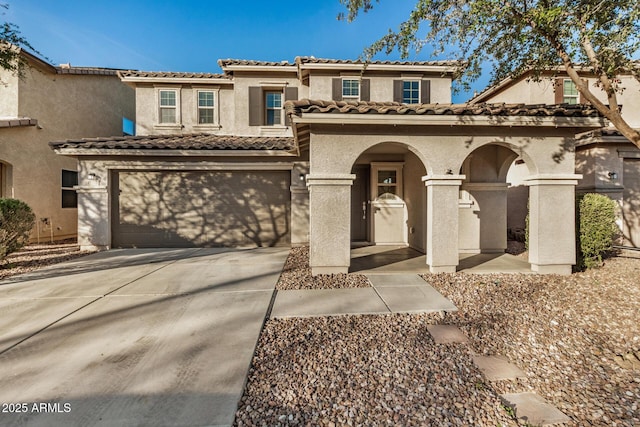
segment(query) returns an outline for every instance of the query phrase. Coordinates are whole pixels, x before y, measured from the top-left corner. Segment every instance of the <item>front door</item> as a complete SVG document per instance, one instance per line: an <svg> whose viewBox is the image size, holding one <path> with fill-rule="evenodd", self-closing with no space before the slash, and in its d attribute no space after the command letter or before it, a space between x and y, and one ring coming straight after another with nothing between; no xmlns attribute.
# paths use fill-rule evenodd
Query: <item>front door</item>
<svg viewBox="0 0 640 427"><path fill-rule="evenodd" d="M402 180L403 164L394 162L371 162L371 205L373 218L372 223L372 240L375 244L400 245L407 244L407 232L406 228L407 216L407 211L403 196Z"/></svg>
<svg viewBox="0 0 640 427"><path fill-rule="evenodd" d="M352 186L351 209L351 238L352 242L369 242L368 234L369 230L369 197L370 193L369 186L369 165L355 165L352 173L356 176Z"/></svg>

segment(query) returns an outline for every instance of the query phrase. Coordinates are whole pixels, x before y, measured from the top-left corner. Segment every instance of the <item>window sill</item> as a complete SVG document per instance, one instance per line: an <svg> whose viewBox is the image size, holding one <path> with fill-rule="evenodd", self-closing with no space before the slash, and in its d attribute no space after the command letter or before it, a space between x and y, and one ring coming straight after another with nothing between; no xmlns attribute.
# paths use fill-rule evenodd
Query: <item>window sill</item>
<svg viewBox="0 0 640 427"><path fill-rule="evenodd" d="M180 124L154 124L154 128L156 129L169 130L180 130L184 127Z"/></svg>
<svg viewBox="0 0 640 427"><path fill-rule="evenodd" d="M212 131L219 130L221 129L221 125L217 124L197 124L192 126L194 130L207 131Z"/></svg>

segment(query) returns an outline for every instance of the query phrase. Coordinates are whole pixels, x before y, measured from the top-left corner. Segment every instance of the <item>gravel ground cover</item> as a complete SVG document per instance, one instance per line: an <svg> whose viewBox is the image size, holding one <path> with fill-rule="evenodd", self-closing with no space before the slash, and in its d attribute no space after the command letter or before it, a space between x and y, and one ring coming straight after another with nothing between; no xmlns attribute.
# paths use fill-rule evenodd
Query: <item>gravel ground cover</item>
<svg viewBox="0 0 640 427"><path fill-rule="evenodd" d="M453 426L517 426L504 409L498 396L473 364L468 346L460 344L436 345L427 330L427 325L437 322L436 314L391 314L311 318L277 319L268 321L260 338L246 388L236 415L235 426L317 425L324 426L364 425L368 426L413 425Z"/></svg>
<svg viewBox="0 0 640 427"><path fill-rule="evenodd" d="M25 273L36 270L43 267L61 262L67 261L92 253L91 251L81 251L75 240L68 240L60 242L28 245L20 250L9 255L4 260L0 261L0 280L16 275Z"/></svg>
<svg viewBox="0 0 640 427"><path fill-rule="evenodd" d="M292 247L286 261L281 275L276 285L277 290L319 289L342 288L351 288L370 287L371 285L366 276L359 274L341 274L319 275L312 277L309 265L309 250L308 246Z"/></svg>
<svg viewBox="0 0 640 427"><path fill-rule="evenodd" d="M529 377L516 381L501 381L493 384L499 393L534 391L568 415L576 426L640 426L640 309L640 259L618 257L607 260L603 268L567 276L513 275L500 274L482 275L448 274L424 275L425 279L444 295L453 301L460 311L456 314L448 315L445 323L458 325L467 335L475 352L486 355L503 355L526 372Z"/></svg>
<svg viewBox="0 0 640 427"><path fill-rule="evenodd" d="M448 274L424 275L425 279L458 306L460 312L446 315L406 314L268 320L260 338L245 392L236 415L236 425L443 425L506 426L519 425L501 405L500 393L534 391L573 419L567 426L640 426L640 279L640 259L620 257L609 259L602 268L568 276L507 274ZM502 355L528 373L525 379L487 382L472 363L471 354ZM457 324L470 339L470 345L436 345L427 331L427 324Z"/></svg>

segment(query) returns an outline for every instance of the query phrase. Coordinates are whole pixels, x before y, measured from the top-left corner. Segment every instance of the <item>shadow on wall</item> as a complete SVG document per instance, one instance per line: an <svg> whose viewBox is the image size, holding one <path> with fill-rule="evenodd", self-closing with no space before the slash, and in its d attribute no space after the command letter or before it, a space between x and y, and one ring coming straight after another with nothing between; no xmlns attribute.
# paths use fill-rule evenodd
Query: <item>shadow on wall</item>
<svg viewBox="0 0 640 427"><path fill-rule="evenodd" d="M114 195L120 194L113 201L113 247L186 247L265 246L288 245L290 241L289 218L290 214L289 171L241 172L158 172L120 171L114 179Z"/></svg>

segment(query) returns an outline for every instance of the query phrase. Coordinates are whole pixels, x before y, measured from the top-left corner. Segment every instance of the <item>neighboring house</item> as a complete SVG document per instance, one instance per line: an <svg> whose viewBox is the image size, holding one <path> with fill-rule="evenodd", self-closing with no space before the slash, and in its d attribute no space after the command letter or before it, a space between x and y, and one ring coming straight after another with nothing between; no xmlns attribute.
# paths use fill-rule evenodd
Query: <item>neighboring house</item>
<svg viewBox="0 0 640 427"><path fill-rule="evenodd" d="M123 116L134 120L135 110L135 98L133 90L121 82L114 69L63 66L56 67L25 51L19 53L29 63L22 78L0 69L0 197L9 197L23 200L32 208L36 216L36 225L32 233L32 240L58 240L77 236L77 199L74 187L78 183L77 172L77 161L72 158L54 155L48 144L52 140L93 136L122 134Z"/></svg>
<svg viewBox="0 0 640 427"><path fill-rule="evenodd" d="M620 209L619 225L624 238L623 244L634 247L640 247L640 150L612 127L589 132L579 136L575 147L576 173L582 175L577 187L577 193L594 192L607 195L619 203ZM516 79L507 79L495 86L489 88L473 98L472 103L496 102L511 103L525 102L535 104L585 104L586 102L578 92L574 83L563 73L553 75L549 73L542 81L536 82L530 79L530 74L525 74ZM624 119L634 128L640 128L640 82L631 75L620 75L619 79L624 91L618 94L618 101L621 106ZM512 192L512 227L522 226L527 210L514 211L523 205L527 193L513 187ZM596 78L592 75L584 74L584 78L601 101L608 103L604 94L596 85ZM515 165L510 178L514 184L519 182L518 171L523 166Z"/></svg>
<svg viewBox="0 0 640 427"><path fill-rule="evenodd" d="M267 246L309 243L312 274L348 272L351 244L408 245L426 253L426 262L432 272L455 272L460 253L503 252L507 245L507 172L516 157L527 163L532 216L529 259L535 272L569 273L575 261L574 226L574 197L577 181L572 150L557 160L551 154L560 146L572 146L575 134L604 127L605 120L590 106L451 105L451 79L458 63L377 61L366 65L355 61L299 57L293 62L219 60L223 74L148 72L120 72L121 80L136 89L136 137L84 138L50 143L56 153L79 159L79 241L82 247Z"/></svg>

